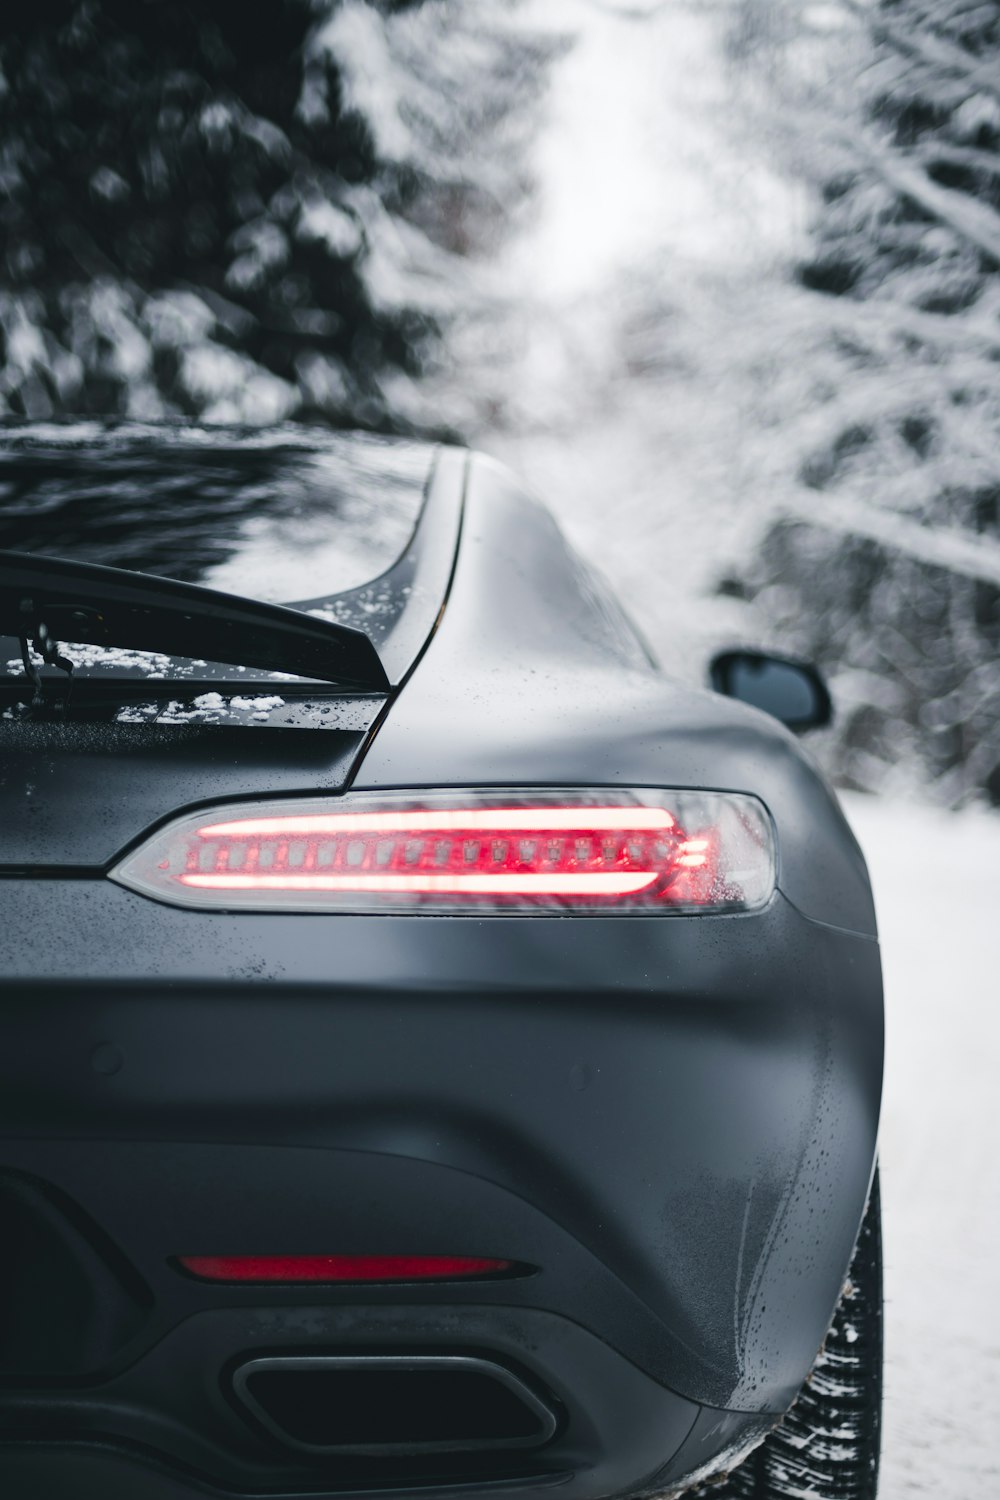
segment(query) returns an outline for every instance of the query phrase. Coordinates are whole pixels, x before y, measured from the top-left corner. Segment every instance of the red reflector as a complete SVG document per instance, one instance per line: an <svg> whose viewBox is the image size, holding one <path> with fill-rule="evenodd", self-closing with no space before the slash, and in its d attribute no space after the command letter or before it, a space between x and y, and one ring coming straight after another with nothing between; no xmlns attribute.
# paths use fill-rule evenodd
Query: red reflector
<svg viewBox="0 0 1000 1500"><path fill-rule="evenodd" d="M516 1267L514 1262L502 1259L456 1256L231 1256L216 1257L181 1256L176 1261L184 1270L201 1280L216 1282L260 1282L302 1283L389 1282L480 1277L508 1273Z"/></svg>

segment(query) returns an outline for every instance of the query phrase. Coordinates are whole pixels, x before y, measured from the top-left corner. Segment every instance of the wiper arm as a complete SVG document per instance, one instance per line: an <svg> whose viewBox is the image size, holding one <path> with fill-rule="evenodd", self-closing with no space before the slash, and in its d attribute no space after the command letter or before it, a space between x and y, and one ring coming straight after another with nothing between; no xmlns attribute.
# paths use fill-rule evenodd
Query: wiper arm
<svg viewBox="0 0 1000 1500"><path fill-rule="evenodd" d="M124 647L183 657L199 657L234 665L298 675L366 691L386 691L390 683L374 646L364 632L292 609L158 576L76 561L0 549L0 633L38 642L69 642Z"/></svg>

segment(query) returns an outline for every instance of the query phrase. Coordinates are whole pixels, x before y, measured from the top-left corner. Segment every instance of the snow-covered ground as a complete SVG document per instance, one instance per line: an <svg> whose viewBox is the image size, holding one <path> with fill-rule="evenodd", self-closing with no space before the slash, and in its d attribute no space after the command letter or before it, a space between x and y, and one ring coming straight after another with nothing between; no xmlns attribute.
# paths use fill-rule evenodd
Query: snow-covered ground
<svg viewBox="0 0 1000 1500"><path fill-rule="evenodd" d="M997 1297L1000 1245L1000 816L980 810L953 814L911 803L884 801L853 795L843 801L870 864L880 925L887 998L887 1070L881 1142L886 1288L886 1407L881 1500L982 1500L1000 1494L1000 1422L997 1415L997 1386L1000 1379L1000 1314Z"/></svg>

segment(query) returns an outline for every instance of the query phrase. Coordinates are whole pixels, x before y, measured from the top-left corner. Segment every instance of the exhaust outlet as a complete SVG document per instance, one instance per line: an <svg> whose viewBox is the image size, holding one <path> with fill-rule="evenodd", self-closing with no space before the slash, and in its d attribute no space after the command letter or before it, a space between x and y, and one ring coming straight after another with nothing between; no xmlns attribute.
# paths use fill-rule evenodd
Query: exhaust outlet
<svg viewBox="0 0 1000 1500"><path fill-rule="evenodd" d="M315 1454L387 1456L538 1448L554 1435L558 1423L553 1409L513 1371L488 1359L464 1355L357 1355L273 1356L252 1359L235 1369L233 1390L259 1423L283 1444Z"/></svg>

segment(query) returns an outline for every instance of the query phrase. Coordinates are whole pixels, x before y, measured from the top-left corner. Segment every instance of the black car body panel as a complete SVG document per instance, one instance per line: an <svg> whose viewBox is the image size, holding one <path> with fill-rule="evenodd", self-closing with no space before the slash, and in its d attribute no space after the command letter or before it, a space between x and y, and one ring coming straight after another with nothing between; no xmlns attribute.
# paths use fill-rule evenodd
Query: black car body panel
<svg viewBox="0 0 1000 1500"><path fill-rule="evenodd" d="M72 1267L65 1306L22 1264L20 1313L0 1328L0 1481L12 1496L332 1495L373 1490L559 1490L576 1498L665 1488L757 1439L796 1396L822 1341L849 1262L873 1171L882 1066L881 982L872 903L862 858L830 792L790 734L756 711L670 682L654 667L616 604L571 555L549 517L489 460L444 453L405 566L420 572L425 614L388 670L395 691L375 701L301 691L358 724L334 729L234 722L120 723L91 709L15 710L0 722L1 995L0 1200L48 1265ZM148 899L105 878L113 862L176 812L241 798L367 789L458 787L699 787L754 794L767 805L779 849L778 890L762 911L723 915L368 916L185 910ZM233 1373L246 1360L345 1353L466 1355L499 1362L555 1412L556 1434L535 1449L371 1457L304 1454L259 1428L234 1393ZM526 1272L484 1281L362 1286L213 1286L180 1275L174 1258L195 1253L291 1255L324 1251L501 1256Z"/></svg>

